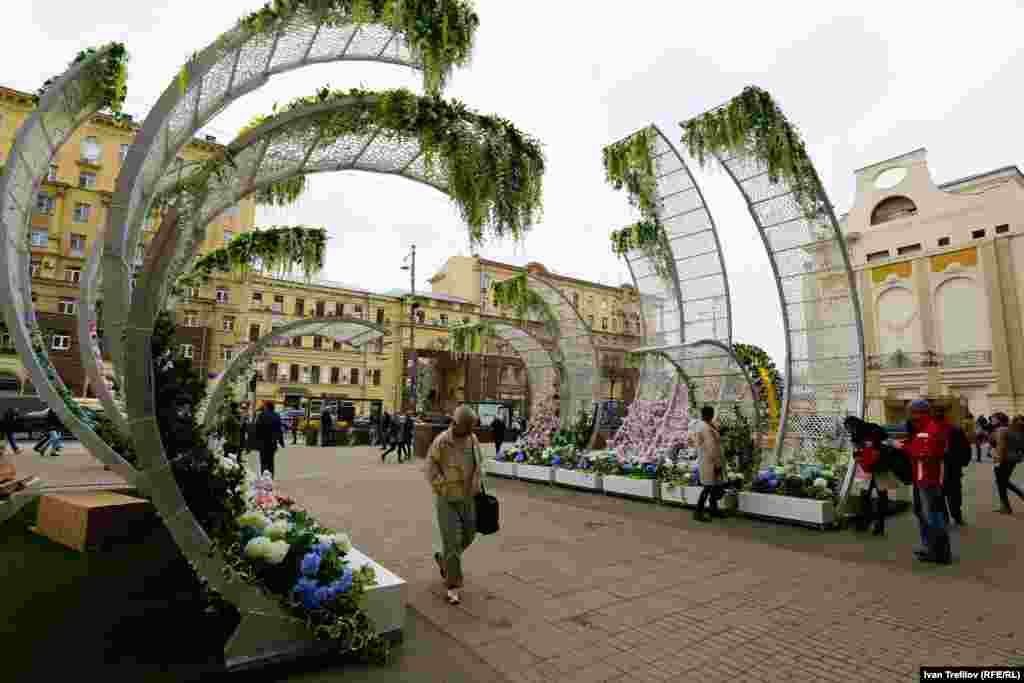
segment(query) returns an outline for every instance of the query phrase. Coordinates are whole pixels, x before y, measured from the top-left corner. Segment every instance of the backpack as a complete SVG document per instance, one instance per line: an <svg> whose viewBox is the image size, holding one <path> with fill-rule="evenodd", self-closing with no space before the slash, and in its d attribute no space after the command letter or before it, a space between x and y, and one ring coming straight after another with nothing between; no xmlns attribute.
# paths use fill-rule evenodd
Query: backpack
<svg viewBox="0 0 1024 683"><path fill-rule="evenodd" d="M1020 463L1024 457L1024 436L1007 428L1006 432L1007 446L1007 460L1011 463Z"/></svg>
<svg viewBox="0 0 1024 683"><path fill-rule="evenodd" d="M952 465L960 467L966 467L971 464L972 456L972 452L970 444L963 430L953 427L949 432L948 454Z"/></svg>

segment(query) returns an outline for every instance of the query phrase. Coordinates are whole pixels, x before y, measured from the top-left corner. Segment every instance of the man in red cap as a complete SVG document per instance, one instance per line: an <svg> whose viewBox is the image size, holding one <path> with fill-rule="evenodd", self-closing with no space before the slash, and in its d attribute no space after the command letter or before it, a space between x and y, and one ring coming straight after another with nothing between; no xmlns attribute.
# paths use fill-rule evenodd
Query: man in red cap
<svg viewBox="0 0 1024 683"><path fill-rule="evenodd" d="M915 553L921 561L949 564L951 560L951 550L946 524L946 503L943 491L944 463L946 447L946 428L931 415L929 403L921 398L910 403L910 416L907 447L912 464L914 511L919 523L923 549Z"/></svg>

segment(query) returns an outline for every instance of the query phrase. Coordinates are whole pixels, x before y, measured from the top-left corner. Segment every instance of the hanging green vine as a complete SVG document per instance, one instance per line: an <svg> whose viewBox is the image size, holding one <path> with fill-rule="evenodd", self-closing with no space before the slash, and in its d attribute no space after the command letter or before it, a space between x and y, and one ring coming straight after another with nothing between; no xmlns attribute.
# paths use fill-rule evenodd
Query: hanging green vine
<svg viewBox="0 0 1024 683"><path fill-rule="evenodd" d="M560 332L560 324L559 317L544 298L529 286L528 273L522 273L514 277L501 281L491 282L491 293L496 308L510 308L520 320L526 320L530 314L536 314L539 318L549 336L558 337Z"/></svg>
<svg viewBox="0 0 1024 683"><path fill-rule="evenodd" d="M776 183L784 178L806 217L816 217L822 210L818 178L798 129L790 123L769 93L755 86L749 86L724 106L683 123L683 141L691 155L704 167L709 157L715 154L757 158L766 164L770 182Z"/></svg>
<svg viewBox="0 0 1024 683"><path fill-rule="evenodd" d="M743 365L755 386L764 405L768 407L777 406L782 397L782 377L771 358L763 349L755 345L740 343L732 344L733 351L738 361ZM778 415L769 414L773 421L772 428L777 427ZM769 413L776 412L769 409Z"/></svg>
<svg viewBox="0 0 1024 683"><path fill-rule="evenodd" d="M207 253L197 261L189 272L181 276L175 283L176 290L206 284L215 273L243 275L257 264L268 274L290 274L297 265L308 279L323 269L327 238L325 228L293 227L275 227L242 233L225 246Z"/></svg>
<svg viewBox="0 0 1024 683"><path fill-rule="evenodd" d="M83 101L95 102L100 110L107 109L115 113L120 112L127 95L127 64L129 57L124 43L114 42L100 48L89 48L79 52L68 68L103 53L99 59L95 59L85 67L81 81L84 85ZM47 80L37 91L34 97L36 104L60 77L54 77Z"/></svg>
<svg viewBox="0 0 1024 683"><path fill-rule="evenodd" d="M459 358L471 354L478 354L482 352L484 338L495 335L495 331L492 325L486 322L477 322L458 325L449 328L449 350Z"/></svg>
<svg viewBox="0 0 1024 683"><path fill-rule="evenodd" d="M540 145L505 119L473 112L460 102L420 96L403 89L375 92L363 90L334 91L324 88L311 97L300 98L277 110L281 114L313 105L344 101L345 108L325 110L302 121L313 126L319 137L319 148L325 148L348 136L378 135L385 139L414 138L420 143L428 174L444 178L449 193L470 229L471 242L483 242L485 228L496 237L512 236L519 240L540 217L545 160ZM227 168L233 166L232 151L238 148L237 141L220 155L197 164L194 171L162 196L166 200L185 192L200 202L213 180L225 181ZM286 126L276 134L287 137L289 130Z"/></svg>
<svg viewBox="0 0 1024 683"><path fill-rule="evenodd" d="M424 67L424 85L428 92L437 94L444 87L454 67L468 64L472 52L475 34L479 24L479 18L470 2L459 0L275 0L240 20L241 27L257 34L272 35L300 12L309 12L320 22L328 26L340 26L350 24L380 24L402 34L410 49Z"/></svg>
<svg viewBox="0 0 1024 683"><path fill-rule="evenodd" d="M639 208L642 218L639 222L611 232L612 251L619 257L625 257L630 251L641 250L652 263L657 274L663 281L671 282L675 277L674 260L670 246L664 236L664 231L657 214L657 181L654 160L654 146L657 132L652 128L645 128L624 140L603 149L603 160L607 182L616 190L626 189L631 205Z"/></svg>
<svg viewBox="0 0 1024 683"><path fill-rule="evenodd" d="M256 205L284 207L294 204L308 188L307 175L297 175L269 186L257 192L255 196Z"/></svg>

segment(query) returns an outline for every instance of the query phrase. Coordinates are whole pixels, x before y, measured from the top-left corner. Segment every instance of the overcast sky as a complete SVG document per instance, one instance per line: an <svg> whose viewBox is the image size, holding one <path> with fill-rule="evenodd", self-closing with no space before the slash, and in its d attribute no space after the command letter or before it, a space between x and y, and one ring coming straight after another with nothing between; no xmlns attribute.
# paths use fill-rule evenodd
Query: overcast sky
<svg viewBox="0 0 1024 683"><path fill-rule="evenodd" d="M835 14L838 3L807 2L741 3L689 3L643 0L626 3L537 0L479 0L481 23L473 65L457 73L446 93L481 111L503 115L544 142L548 160L544 219L522 244L488 244L481 254L519 264L536 259L555 272L616 285L628 281L628 272L610 252L608 232L635 219L624 197L604 185L601 147L653 121L678 142L680 122L729 99L746 85L757 84L771 92L802 131L834 205L844 212L854 200L852 170L924 146L937 182L1020 163L1024 148L1021 124L1024 8L1011 0L982 0L973 4L859 1L857 13ZM254 0L167 0L5 3L6 38L0 45L3 84L33 91L47 78L61 72L78 49L114 40L125 41L131 54L128 112L142 115L171 82L181 64L259 3ZM260 224L325 225L331 234L327 276L365 289L386 290L408 285L399 263L412 243L419 249L418 288L454 253L469 253L465 230L449 200L434 191L400 179L348 173L313 177L310 193L293 208L262 212ZM735 340L760 344L781 362L784 341L769 267L741 198L721 171L697 172L722 237L732 290ZM379 65L336 64L278 77L262 90L239 101L214 121L210 129L225 143L254 115L322 86L420 89L420 79L402 68Z"/></svg>

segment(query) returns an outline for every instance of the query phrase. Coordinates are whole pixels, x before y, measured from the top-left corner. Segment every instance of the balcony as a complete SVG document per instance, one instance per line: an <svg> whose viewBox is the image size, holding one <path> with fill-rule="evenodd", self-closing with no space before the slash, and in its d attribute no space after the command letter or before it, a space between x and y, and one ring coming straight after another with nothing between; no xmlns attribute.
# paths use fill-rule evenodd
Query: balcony
<svg viewBox="0 0 1024 683"><path fill-rule="evenodd" d="M992 350L978 350L944 354L940 354L931 351L921 352L909 352L897 351L889 354L869 356L867 366L867 370L906 370L935 367L950 368L964 368L987 367L992 365Z"/></svg>

